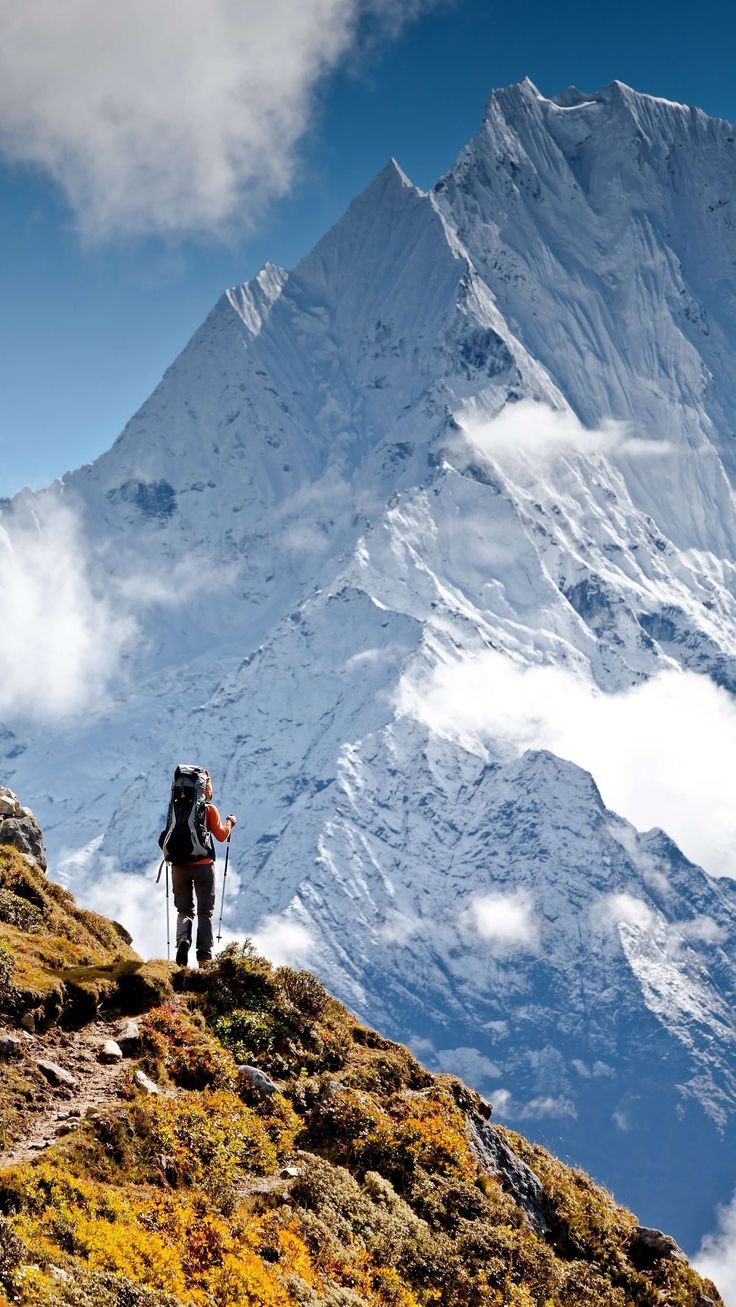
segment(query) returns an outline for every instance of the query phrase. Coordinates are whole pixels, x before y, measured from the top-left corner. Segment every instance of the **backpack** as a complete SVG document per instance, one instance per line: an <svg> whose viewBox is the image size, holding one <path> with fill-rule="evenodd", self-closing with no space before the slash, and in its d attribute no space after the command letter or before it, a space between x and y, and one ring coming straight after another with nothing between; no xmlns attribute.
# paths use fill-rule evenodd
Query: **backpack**
<svg viewBox="0 0 736 1307"><path fill-rule="evenodd" d="M189 765L178 765L175 771L172 783L166 825L158 840L166 862L184 864L204 859L215 861L214 842L206 824L207 803L205 797L207 775L204 769Z"/></svg>

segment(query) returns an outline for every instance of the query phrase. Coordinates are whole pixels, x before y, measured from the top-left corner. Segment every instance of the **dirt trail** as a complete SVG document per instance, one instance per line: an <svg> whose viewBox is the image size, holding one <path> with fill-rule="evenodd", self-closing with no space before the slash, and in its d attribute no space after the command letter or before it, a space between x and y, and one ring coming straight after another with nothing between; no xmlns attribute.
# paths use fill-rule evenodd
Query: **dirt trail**
<svg viewBox="0 0 736 1307"><path fill-rule="evenodd" d="M104 1109L119 1101L123 1077L136 1063L128 1057L113 1063L104 1063L99 1060L100 1049L106 1040L114 1040L121 1023L120 1017L110 1021L98 1020L78 1031L65 1031L55 1028L24 1042L25 1065L32 1066L39 1058L54 1063L75 1077L76 1087L53 1086L42 1079L37 1098L29 1107L23 1139L0 1151L0 1170L37 1157L57 1138L77 1128L77 1123L90 1110ZM22 1069L24 1062L15 1061L14 1065Z"/></svg>

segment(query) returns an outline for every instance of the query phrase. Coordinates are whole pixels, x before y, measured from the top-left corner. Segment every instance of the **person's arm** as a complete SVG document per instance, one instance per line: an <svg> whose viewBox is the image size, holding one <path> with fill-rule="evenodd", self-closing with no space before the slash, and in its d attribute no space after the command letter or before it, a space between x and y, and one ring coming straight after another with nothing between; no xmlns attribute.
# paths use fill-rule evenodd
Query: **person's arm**
<svg viewBox="0 0 736 1307"><path fill-rule="evenodd" d="M223 842L228 839L237 820L232 816L228 816L223 823L216 805L210 802L207 806L206 815L206 821L208 830L213 834L218 841Z"/></svg>

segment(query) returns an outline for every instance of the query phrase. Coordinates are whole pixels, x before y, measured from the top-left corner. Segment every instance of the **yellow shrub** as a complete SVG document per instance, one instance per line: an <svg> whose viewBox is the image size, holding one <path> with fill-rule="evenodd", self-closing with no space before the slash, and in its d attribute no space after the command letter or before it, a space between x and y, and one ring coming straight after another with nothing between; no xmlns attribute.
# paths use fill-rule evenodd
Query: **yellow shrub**
<svg viewBox="0 0 736 1307"><path fill-rule="evenodd" d="M193 1186L211 1183L224 1187L232 1184L239 1169L244 1167L263 1175L274 1169L278 1159L277 1150L260 1118L233 1093L226 1090L192 1092L169 1098L138 1100L131 1111L135 1132L144 1142L149 1153L154 1156L164 1155L167 1160L167 1174L181 1184Z"/></svg>

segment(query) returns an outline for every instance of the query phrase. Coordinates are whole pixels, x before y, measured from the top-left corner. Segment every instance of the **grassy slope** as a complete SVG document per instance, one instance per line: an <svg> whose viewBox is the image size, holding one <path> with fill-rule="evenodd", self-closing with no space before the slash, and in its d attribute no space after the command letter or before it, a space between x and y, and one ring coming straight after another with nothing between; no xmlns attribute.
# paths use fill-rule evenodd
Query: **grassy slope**
<svg viewBox="0 0 736 1307"><path fill-rule="evenodd" d="M340 1307L425 1305L503 1307L646 1307L704 1307L721 1299L678 1258L662 1258L645 1272L634 1265L635 1218L580 1172L570 1170L511 1131L499 1130L506 1144L535 1171L543 1186L551 1234L534 1236L512 1197L478 1169L466 1137L466 1118L485 1114L481 1100L452 1076L432 1076L404 1049L366 1029L309 974L272 966L248 950L227 950L209 972L175 972L162 963L140 964L117 926L76 908L71 897L10 850L0 848L0 1004L10 1024L32 1009L41 1028L50 1021L83 1026L101 1001L124 1012L144 1011L142 1064L164 1089L160 1097L143 1097L129 1080L120 1102L53 1145L37 1163L0 1171L0 1301L80 1307L194 1307ZM23 1128L24 1113L35 1091L31 1061L0 1066L0 1127L7 1140ZM281 1091L265 1098L237 1076L238 1061L264 1067ZM287 1162L298 1174L280 1174Z"/></svg>

